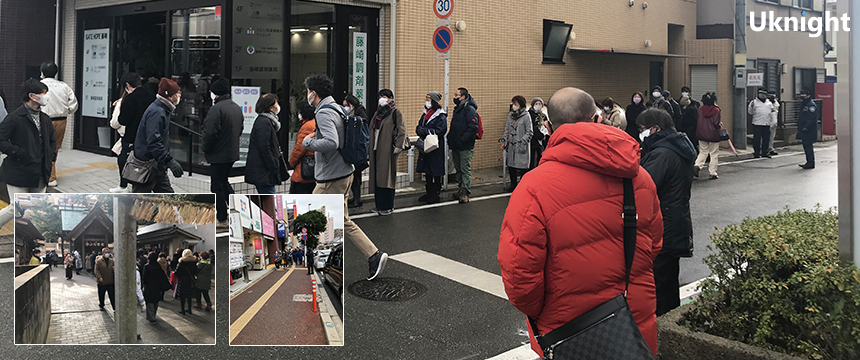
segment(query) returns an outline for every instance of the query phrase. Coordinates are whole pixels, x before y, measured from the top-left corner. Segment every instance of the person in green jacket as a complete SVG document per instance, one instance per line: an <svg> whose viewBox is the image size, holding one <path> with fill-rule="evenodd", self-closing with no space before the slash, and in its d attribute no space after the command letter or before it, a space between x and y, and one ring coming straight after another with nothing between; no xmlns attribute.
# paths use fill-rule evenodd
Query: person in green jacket
<svg viewBox="0 0 860 360"><path fill-rule="evenodd" d="M209 260L210 256L209 252L201 252L200 255L201 259L197 264L198 269L197 276L197 288L198 290L196 298L198 303L193 307L197 308L201 308L201 295L205 300L207 304L204 310L211 311L212 305L209 294L209 290L211 289L211 285L213 266Z"/></svg>

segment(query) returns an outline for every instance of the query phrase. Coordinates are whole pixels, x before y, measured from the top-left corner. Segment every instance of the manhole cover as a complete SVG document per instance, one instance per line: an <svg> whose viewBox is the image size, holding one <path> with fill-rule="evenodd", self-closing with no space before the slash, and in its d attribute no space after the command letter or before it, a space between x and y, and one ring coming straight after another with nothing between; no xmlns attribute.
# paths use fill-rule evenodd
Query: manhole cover
<svg viewBox="0 0 860 360"><path fill-rule="evenodd" d="M355 282L349 285L348 291L354 295L365 299L377 301L408 301L422 296L427 290L425 286L417 282L404 279L383 277L385 278L378 278L372 281L363 280Z"/></svg>

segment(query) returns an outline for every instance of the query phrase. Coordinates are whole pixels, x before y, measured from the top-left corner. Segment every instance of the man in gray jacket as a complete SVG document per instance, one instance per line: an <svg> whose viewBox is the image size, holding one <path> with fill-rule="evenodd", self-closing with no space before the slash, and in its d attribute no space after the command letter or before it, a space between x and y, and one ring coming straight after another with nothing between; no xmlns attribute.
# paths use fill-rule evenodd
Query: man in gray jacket
<svg viewBox="0 0 860 360"><path fill-rule="evenodd" d="M229 174L235 161L239 160L239 139L242 134L244 118L241 108L231 99L230 88L230 82L225 78L220 78L209 86L213 96L214 105L208 112L203 124L202 150L207 160L210 164L210 172L211 182L210 189L216 196L216 218L220 225L226 225L228 196L234 193L233 189L228 180Z"/></svg>
<svg viewBox="0 0 860 360"><path fill-rule="evenodd" d="M302 145L307 149L315 152L315 176L317 184L312 194L335 194L342 195L344 200L344 236L351 241L368 257L369 265L369 275L368 280L372 280L379 276L386 264L388 255L380 251L360 228L349 218L347 200L349 196L354 167L343 159L339 151L340 144L344 143L345 136L344 117L344 109L337 105L332 96L333 90L333 81L324 75L308 77L305 81L308 92L308 103L315 107L316 131L303 139ZM336 109L325 107L328 105L333 105Z"/></svg>

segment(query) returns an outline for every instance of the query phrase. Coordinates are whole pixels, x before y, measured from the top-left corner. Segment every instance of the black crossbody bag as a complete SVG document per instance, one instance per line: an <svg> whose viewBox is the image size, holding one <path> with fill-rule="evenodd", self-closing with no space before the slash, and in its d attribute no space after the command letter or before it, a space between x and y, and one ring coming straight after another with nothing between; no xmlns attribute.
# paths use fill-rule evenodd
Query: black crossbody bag
<svg viewBox="0 0 860 360"><path fill-rule="evenodd" d="M635 254L637 231L637 216L632 179L625 179L623 180L624 188L624 201L622 217L624 222L624 249L626 273L625 291L614 298L601 304L576 318L546 334L539 335L535 321L529 316L529 321L537 341L544 353L544 359L569 360L602 360L606 359L653 360L654 358L635 321L626 299L633 259Z"/></svg>

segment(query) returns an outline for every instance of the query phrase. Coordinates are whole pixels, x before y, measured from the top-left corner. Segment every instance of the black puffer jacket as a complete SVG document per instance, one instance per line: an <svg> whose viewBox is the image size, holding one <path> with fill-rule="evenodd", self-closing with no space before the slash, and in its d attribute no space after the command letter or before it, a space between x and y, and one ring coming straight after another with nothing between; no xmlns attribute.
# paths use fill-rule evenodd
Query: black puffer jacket
<svg viewBox="0 0 860 360"><path fill-rule="evenodd" d="M277 131L270 118L260 114L255 121L250 134L250 140L245 173L245 182L251 184L258 185L273 186L280 185L283 180L280 176L279 159L281 155L277 137Z"/></svg>
<svg viewBox="0 0 860 360"><path fill-rule="evenodd" d="M672 129L665 129L646 138L643 143L641 165L651 176L657 188L657 193L660 203L664 226L662 255L674 257L691 257L693 250L693 237L690 207L690 201L694 162L697 155L692 144L685 134Z"/></svg>
<svg viewBox="0 0 860 360"><path fill-rule="evenodd" d="M208 162L213 163L227 163L239 160L239 140L243 131L243 127L244 117L241 108L232 100L230 94L219 96L215 103L207 113L203 126L202 149Z"/></svg>
<svg viewBox="0 0 860 360"><path fill-rule="evenodd" d="M56 141L51 120L44 112L40 112L40 132L30 117L27 106L23 105L9 115L0 124L0 152L8 155L0 168L0 181L15 186L29 188L37 188L43 180L46 184L50 173L56 147Z"/></svg>
<svg viewBox="0 0 860 360"><path fill-rule="evenodd" d="M451 121L449 132L447 136L449 143L449 147L453 150L463 151L474 149L475 142L478 129L478 122L477 105L471 95L467 95L465 100L455 107Z"/></svg>

